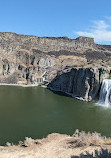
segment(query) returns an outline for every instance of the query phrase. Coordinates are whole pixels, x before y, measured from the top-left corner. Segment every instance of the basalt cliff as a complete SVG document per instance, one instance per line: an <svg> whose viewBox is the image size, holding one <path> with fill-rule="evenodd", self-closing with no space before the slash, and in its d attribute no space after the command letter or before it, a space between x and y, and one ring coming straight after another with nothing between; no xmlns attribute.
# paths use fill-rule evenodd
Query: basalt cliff
<svg viewBox="0 0 111 158"><path fill-rule="evenodd" d="M34 84L32 85L44 84L48 86L48 88L52 89L56 91L61 91L69 94L80 99L87 100L91 101L95 99L99 92L102 81L106 78L109 78L111 73L111 45L101 45L95 44L93 38L83 37L79 37L75 39L70 39L67 37L40 37L28 35L21 35L13 33L7 32L1 32L0 35L0 83L9 84L18 84L27 85Z"/></svg>

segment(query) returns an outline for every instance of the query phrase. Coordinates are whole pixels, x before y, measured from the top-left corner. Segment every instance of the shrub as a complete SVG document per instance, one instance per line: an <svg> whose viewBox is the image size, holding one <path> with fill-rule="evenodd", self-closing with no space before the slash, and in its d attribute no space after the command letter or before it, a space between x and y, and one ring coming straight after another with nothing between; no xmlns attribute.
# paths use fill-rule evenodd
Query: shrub
<svg viewBox="0 0 111 158"><path fill-rule="evenodd" d="M111 153L106 149L101 148L101 151L99 151L95 150L94 153L90 154L91 153L86 152L86 154L83 154L83 153L79 156L71 156L71 158L111 158Z"/></svg>
<svg viewBox="0 0 111 158"><path fill-rule="evenodd" d="M19 141L19 145L23 147L28 147L34 144L35 140L31 138L26 137L24 141L25 142Z"/></svg>
<svg viewBox="0 0 111 158"><path fill-rule="evenodd" d="M7 141L6 146L10 147L8 146L12 146L12 144L8 142Z"/></svg>
<svg viewBox="0 0 111 158"><path fill-rule="evenodd" d="M84 131L79 132L79 130L76 130L74 134L73 135L74 138L79 141L79 144L81 142L85 145L91 146L96 145L97 146L103 144L105 144L106 140L109 141L107 140L111 140L111 139L107 139L106 137L102 137L100 133L95 133L97 132L92 133L88 132L89 133L85 133Z"/></svg>

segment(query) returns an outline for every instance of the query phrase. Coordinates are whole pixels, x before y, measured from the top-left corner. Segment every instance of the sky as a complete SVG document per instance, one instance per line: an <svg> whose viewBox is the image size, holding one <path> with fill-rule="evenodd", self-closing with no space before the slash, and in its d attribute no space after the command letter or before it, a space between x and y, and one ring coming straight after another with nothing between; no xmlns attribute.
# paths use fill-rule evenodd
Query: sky
<svg viewBox="0 0 111 158"><path fill-rule="evenodd" d="M79 36L83 36L92 37L94 38L96 43L107 44L111 44L111 0L0 0L0 32L13 32L21 34L33 35L38 36L66 36L70 38L75 38Z"/></svg>

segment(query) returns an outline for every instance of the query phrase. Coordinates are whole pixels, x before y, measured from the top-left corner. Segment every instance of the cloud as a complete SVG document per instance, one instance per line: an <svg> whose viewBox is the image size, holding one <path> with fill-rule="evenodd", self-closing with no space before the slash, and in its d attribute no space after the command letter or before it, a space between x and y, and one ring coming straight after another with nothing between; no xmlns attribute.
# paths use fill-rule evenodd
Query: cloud
<svg viewBox="0 0 111 158"><path fill-rule="evenodd" d="M82 36L91 37L95 39L95 42L100 43L106 42L107 43L111 43L111 17L107 17L107 19L103 20L93 21L92 24L91 28L87 30L90 30L88 31L78 31L74 33L77 35Z"/></svg>
<svg viewBox="0 0 111 158"><path fill-rule="evenodd" d="M109 16L105 18L109 19L107 20L111 20L111 16Z"/></svg>

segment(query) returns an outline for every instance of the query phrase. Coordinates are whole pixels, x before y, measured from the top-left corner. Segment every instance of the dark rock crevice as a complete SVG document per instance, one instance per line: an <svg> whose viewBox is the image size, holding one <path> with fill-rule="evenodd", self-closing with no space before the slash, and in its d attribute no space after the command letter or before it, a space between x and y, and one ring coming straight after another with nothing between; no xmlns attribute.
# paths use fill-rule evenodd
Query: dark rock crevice
<svg viewBox="0 0 111 158"><path fill-rule="evenodd" d="M95 100L98 95L100 88L101 84L103 80L104 79L109 77L110 69L105 69L93 67L91 68L74 68L70 70L72 71L67 72L57 76L56 76L55 80L54 78L50 84L49 82L48 88L57 91L61 91L69 94L74 97L76 97L83 100L90 101Z"/></svg>

